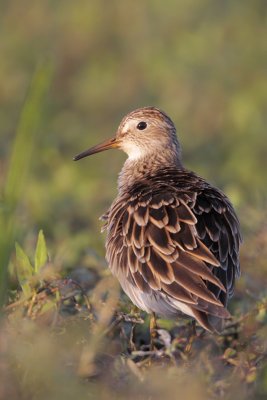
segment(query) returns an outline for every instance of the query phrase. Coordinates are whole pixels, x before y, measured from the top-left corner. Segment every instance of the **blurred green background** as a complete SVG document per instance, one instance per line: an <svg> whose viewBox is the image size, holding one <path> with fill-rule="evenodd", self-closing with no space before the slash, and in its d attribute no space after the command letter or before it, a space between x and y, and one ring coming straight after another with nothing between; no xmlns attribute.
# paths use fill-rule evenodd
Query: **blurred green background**
<svg viewBox="0 0 267 400"><path fill-rule="evenodd" d="M126 113L138 107L153 105L163 109L175 122L183 150L184 164L226 192L235 206L240 218L244 239L241 255L243 273L236 294L240 312L247 310L247 298L252 305L263 297L267 281L267 178L267 145L266 124L267 120L266 37L267 8L265 0L165 0L130 1L40 0L31 1L1 0L0 5L0 163L1 211L4 216L0 223L1 232L0 251L8 247L4 256L0 255L1 267L14 248L14 240L18 240L29 254L33 254L38 230L43 229L52 261L67 271L83 265L85 254L92 253L104 257L104 236L99 233L101 225L97 218L107 209L116 194L116 178L126 156L115 151L104 153L76 163L71 160L74 155L114 134L121 119ZM40 336L35 355L44 345L50 348L44 357L48 366L55 349L46 337ZM25 360L24 350L16 336L14 350ZM5 221L11 221L9 231L4 231ZM59 376L59 381L68 379L68 370L65 377ZM43 371L41 367L39 379L42 383ZM193 390L197 399L198 388L194 386ZM57 375L62 369L56 367Z"/></svg>
<svg viewBox="0 0 267 400"><path fill-rule="evenodd" d="M40 63L49 62L53 69L50 90L42 107L43 117L38 129L38 142L33 155L27 180L24 188L20 210L19 236L26 236L42 227L55 252L62 248L61 254L66 264L73 264L77 259L79 251L87 244L103 255L103 237L97 234L99 230L98 216L102 214L116 193L116 178L125 157L117 152L104 153L78 163L71 162L73 155L113 134L124 114L135 108L147 105L154 105L166 111L174 121L183 147L184 162L187 167L196 171L226 191L239 211L244 231L254 230L262 221L267 197L266 172L267 167L266 112L267 81L266 76L266 1L215 1L211 0L191 1L147 1L143 2L121 1L26 1L1 1L0 28L1 63L0 70L0 102L1 134L0 138L1 178L3 183L19 116L34 72Z"/></svg>
<svg viewBox="0 0 267 400"><path fill-rule="evenodd" d="M154 105L166 111L175 122L183 148L183 157L186 167L195 171L225 191L235 206L241 221L242 229L250 254L243 248L242 258L243 270L254 275L263 287L266 282L266 262L254 262L267 241L266 212L267 188L266 174L267 166L266 108L267 102L266 56L266 2L262 0L224 1L203 0L191 1L179 0L134 2L128 1L37 1L23 2L14 0L1 2L0 25L1 62L0 67L0 116L1 120L0 153L1 157L0 182L3 187L7 178L12 149L24 105L35 73L40 69L49 70L46 74L48 93L28 107L29 123L24 129L33 131L36 137L34 144L25 136L21 157L29 163L26 180L21 180L23 189L19 196L19 205L16 216L15 238L29 248L33 248L38 230L43 229L53 258L66 268L76 268L87 250L91 249L99 255L104 257L104 236L99 234L100 224L98 218L107 208L116 194L116 178L126 156L117 151L111 151L74 164L72 157L77 153L113 135L122 117L135 108L147 105ZM31 118L38 119L32 127Z"/></svg>

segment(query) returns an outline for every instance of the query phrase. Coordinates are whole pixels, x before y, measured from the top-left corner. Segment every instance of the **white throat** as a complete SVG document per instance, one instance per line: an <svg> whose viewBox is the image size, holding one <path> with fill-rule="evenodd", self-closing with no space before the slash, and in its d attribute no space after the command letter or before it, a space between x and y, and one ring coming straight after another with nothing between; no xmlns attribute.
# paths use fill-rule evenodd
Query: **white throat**
<svg viewBox="0 0 267 400"><path fill-rule="evenodd" d="M144 157L148 153L146 149L144 147L142 150L142 148L135 145L136 144L127 143L123 148L123 150L127 153L128 157L128 160L135 161L140 159Z"/></svg>

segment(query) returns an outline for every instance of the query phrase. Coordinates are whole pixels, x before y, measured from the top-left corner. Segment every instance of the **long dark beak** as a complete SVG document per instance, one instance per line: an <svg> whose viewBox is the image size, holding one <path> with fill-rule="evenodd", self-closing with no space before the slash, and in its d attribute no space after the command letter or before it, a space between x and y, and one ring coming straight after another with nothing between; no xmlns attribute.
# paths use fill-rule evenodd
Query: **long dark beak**
<svg viewBox="0 0 267 400"><path fill-rule="evenodd" d="M85 157L104 151L110 149L119 147L119 143L117 139L116 138L112 138L105 141L77 155L72 159L75 161L77 161Z"/></svg>

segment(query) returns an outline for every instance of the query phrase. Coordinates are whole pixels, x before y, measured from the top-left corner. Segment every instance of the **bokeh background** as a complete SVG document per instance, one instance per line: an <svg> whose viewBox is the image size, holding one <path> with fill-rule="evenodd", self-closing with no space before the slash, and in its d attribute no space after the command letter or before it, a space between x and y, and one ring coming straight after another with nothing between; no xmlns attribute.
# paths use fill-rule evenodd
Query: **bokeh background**
<svg viewBox="0 0 267 400"><path fill-rule="evenodd" d="M4 194L13 145L34 76L41 68L47 82L47 92L37 109L33 105L31 118L36 118L34 147L25 138L20 154L30 162L19 197L14 238L20 242L28 252L33 251L38 230L43 229L48 245L50 256L68 272L83 264L84 256L89 253L102 259L104 255L104 236L99 234L100 224L98 217L106 210L116 193L116 179L125 157L117 151L104 153L74 164L71 158L79 152L113 135L125 113L142 106L153 105L163 109L174 120L183 149L183 157L186 167L195 171L226 192L235 206L240 218L244 239L241 258L244 272L236 294L244 298L238 307L245 312L248 306L263 296L267 281L267 227L266 223L267 177L267 147L266 124L267 87L266 70L266 23L267 9L265 0L215 0L197 0L97 1L79 0L36 1L2 0L0 16L0 182Z"/></svg>

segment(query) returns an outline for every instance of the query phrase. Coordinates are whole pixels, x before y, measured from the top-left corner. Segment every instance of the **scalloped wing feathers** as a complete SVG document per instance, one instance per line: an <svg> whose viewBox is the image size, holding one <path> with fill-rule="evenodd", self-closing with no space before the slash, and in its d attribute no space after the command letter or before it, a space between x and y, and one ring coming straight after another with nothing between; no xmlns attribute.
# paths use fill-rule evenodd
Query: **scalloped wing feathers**
<svg viewBox="0 0 267 400"><path fill-rule="evenodd" d="M130 193L121 194L115 201L105 216L107 231L107 260L112 271L119 279L123 288L137 306L150 311L158 312L157 302L167 302L172 309L172 315L176 309L194 317L207 330L217 330L219 320L230 316L225 307L229 298L233 293L235 278L240 272L238 256L241 239L238 220L232 206L225 195L191 172L172 170L164 170L148 181L140 182L133 187ZM146 308L140 303L150 302L152 296L155 300L152 306Z"/></svg>

